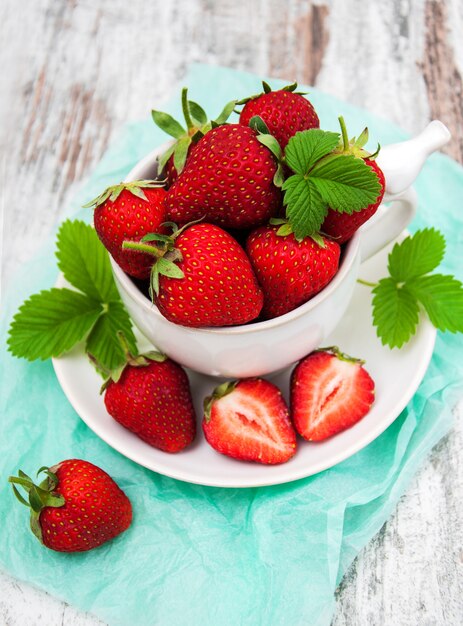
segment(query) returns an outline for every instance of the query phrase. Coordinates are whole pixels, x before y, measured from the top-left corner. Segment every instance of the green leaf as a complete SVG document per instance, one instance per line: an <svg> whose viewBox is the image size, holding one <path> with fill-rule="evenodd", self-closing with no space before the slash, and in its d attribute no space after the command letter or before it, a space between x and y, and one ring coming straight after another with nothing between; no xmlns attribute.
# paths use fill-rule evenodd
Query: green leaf
<svg viewBox="0 0 463 626"><path fill-rule="evenodd" d="M260 134L256 137L258 141L269 149L279 162L282 156L281 152L281 148L276 138L269 134Z"/></svg>
<svg viewBox="0 0 463 626"><path fill-rule="evenodd" d="M297 174L288 178L284 183L282 188L285 193L284 198L284 203L286 206L286 215L293 228L293 232L298 239L304 238L314 232L319 230L327 213L327 207L318 190L310 178L306 178L301 175Z"/></svg>
<svg viewBox="0 0 463 626"><path fill-rule="evenodd" d="M117 332L121 331L128 343L131 354L137 354L137 349L136 340L132 330L132 325L129 317L122 303L112 302L107 305L107 310L99 317L87 338L86 345L86 351L99 363L108 370L113 370L125 363L125 357L123 349L117 337Z"/></svg>
<svg viewBox="0 0 463 626"><path fill-rule="evenodd" d="M398 282L403 282L428 273L435 269L441 262L444 256L445 250L445 238L440 232L432 228L427 228L418 231L413 235L405 239L400 243L395 244L388 258L388 269L391 276Z"/></svg>
<svg viewBox="0 0 463 626"><path fill-rule="evenodd" d="M163 275L171 278L175 278L179 279L184 278L184 273L175 263L164 258L159 258L156 264L158 272Z"/></svg>
<svg viewBox="0 0 463 626"><path fill-rule="evenodd" d="M176 143L173 143L158 159L158 173L161 173L164 169L167 162L174 152L174 151L176 147Z"/></svg>
<svg viewBox="0 0 463 626"><path fill-rule="evenodd" d="M340 137L339 133L335 133L318 129L311 129L296 133L288 142L285 152L285 159L288 166L295 172L304 176L318 160L327 155L335 148L337 147Z"/></svg>
<svg viewBox="0 0 463 626"><path fill-rule="evenodd" d="M408 341L415 333L419 318L419 307L415 296L405 287L398 287L393 279L388 277L380 280L378 284L373 290L373 323L376 327L377 333L383 344L392 347L400 347Z"/></svg>
<svg viewBox="0 0 463 626"><path fill-rule="evenodd" d="M376 200L381 190L380 184L375 173L363 160L352 155L333 154L316 164L308 175L329 207L342 213L352 214L365 208Z"/></svg>
<svg viewBox="0 0 463 626"><path fill-rule="evenodd" d="M208 120L207 115L203 108L200 105L193 101L189 100L188 103L190 114L191 116L198 126L201 126L207 123Z"/></svg>
<svg viewBox="0 0 463 626"><path fill-rule="evenodd" d="M186 130L170 115L166 113L154 110L152 110L152 117L157 126L165 132L175 138L178 139L186 135Z"/></svg>
<svg viewBox="0 0 463 626"><path fill-rule="evenodd" d="M187 158L189 148L191 144L191 137L187 136L178 140L174 152L174 166L179 174L183 169Z"/></svg>
<svg viewBox="0 0 463 626"><path fill-rule="evenodd" d="M227 122L227 121L234 109L237 103L237 101L236 100L232 100L226 104L221 112L218 117L216 117L214 121L216 125L221 125Z"/></svg>
<svg viewBox="0 0 463 626"><path fill-rule="evenodd" d="M418 277L406 282L406 287L423 306L432 324L441 331L459 332L463 332L463 284L451 275L434 274L432 275Z"/></svg>
<svg viewBox="0 0 463 626"><path fill-rule="evenodd" d="M135 186L130 187L130 192L135 196L147 202L148 202L148 197L147 199L145 192L144 194L143 188Z"/></svg>
<svg viewBox="0 0 463 626"><path fill-rule="evenodd" d="M116 287L111 269L108 253L100 241L94 229L90 226L81 221L76 220L72 221L66 220L60 227L57 237L57 247L56 256L58 260L58 266L67 281L94 300L111 301L119 301L119 294Z"/></svg>
<svg viewBox="0 0 463 626"><path fill-rule="evenodd" d="M266 81L262 81L262 85L263 87L264 93L270 93L272 90L270 86Z"/></svg>
<svg viewBox="0 0 463 626"><path fill-rule="evenodd" d="M249 122L249 127L256 131L256 132L264 134L269 134L269 130L266 124L260 116L256 115L252 117L251 118Z"/></svg>
<svg viewBox="0 0 463 626"><path fill-rule="evenodd" d="M286 236L292 234L293 230L291 225L288 223L284 223L277 231L277 235L280 236Z"/></svg>
<svg viewBox="0 0 463 626"><path fill-rule="evenodd" d="M53 288L33 295L22 305L14 318L9 330L8 346L13 355L31 360L40 359L44 360L51 357L57 357L69 350L86 335L102 311L101 304L87 296L68 289Z"/></svg>

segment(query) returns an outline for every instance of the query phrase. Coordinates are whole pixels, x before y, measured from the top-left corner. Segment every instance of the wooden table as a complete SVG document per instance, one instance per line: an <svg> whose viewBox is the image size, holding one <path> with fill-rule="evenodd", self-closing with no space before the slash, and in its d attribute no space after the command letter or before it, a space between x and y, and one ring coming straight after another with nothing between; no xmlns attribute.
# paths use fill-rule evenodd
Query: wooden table
<svg viewBox="0 0 463 626"><path fill-rule="evenodd" d="M70 198L101 157L112 137L127 121L142 117L176 90L190 61L216 63L307 83L392 120L413 134L433 118L442 119L455 136L446 151L457 160L463 160L463 37L463 3L458 0L393 0L385 1L338 0L310 2L302 0L187 0L172 2L165 0L4 0L0 5L0 110L1 182L3 218L3 279L7 279L21 263L32 256L43 239L60 220ZM356 559L338 590L335 625L460 625L463 621L463 522L460 511L463 494L463 428L457 423L453 432L435 448L389 521ZM90 615L86 615L5 575L0 575L0 623L10 626L80 626L100 623Z"/></svg>

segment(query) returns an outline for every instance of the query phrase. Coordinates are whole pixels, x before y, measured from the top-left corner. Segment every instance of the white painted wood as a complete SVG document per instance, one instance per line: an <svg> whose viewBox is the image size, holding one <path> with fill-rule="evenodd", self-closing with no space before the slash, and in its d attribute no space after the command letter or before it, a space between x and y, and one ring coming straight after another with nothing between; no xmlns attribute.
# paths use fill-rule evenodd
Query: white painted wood
<svg viewBox="0 0 463 626"><path fill-rule="evenodd" d="M136 0L4 0L0 4L0 177L3 257L2 278L8 282L20 264L30 257L64 214L70 199L100 158L109 141L125 122L144 116L148 110L170 96L191 60L218 63L259 73L314 83L325 91L391 119L409 131L418 132L432 116L440 116L457 137L449 149L461 161L463 153L463 129L461 103L463 59L463 4L458 0L394 0L388 1L324 0L184 0L175 2ZM355 561L338 590L334 626L393 625L460 625L463 621L463 524L460 505L463 494L463 428L458 421L454 430L434 451L399 504L393 517ZM0 626L85 626L101 622L5 575L0 575Z"/></svg>

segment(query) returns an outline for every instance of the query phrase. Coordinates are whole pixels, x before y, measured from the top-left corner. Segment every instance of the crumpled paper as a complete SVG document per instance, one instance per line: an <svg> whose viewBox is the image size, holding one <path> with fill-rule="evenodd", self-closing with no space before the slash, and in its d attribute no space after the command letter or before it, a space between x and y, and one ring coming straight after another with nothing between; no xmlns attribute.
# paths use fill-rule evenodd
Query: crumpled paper
<svg viewBox="0 0 463 626"><path fill-rule="evenodd" d="M2 310L0 485L0 568L106 620L110 625L222 626L284 624L329 625L334 607L334 589L357 553L382 526L427 453L450 428L452 407L462 395L462 339L450 334L438 335L434 356L425 377L411 403L385 433L359 453L335 467L312 477L280 486L249 489L220 489L186 484L146 470L111 449L85 425L71 407L57 381L50 362L29 362L12 358L4 349L6 329L16 308L30 294L53 285L57 276L53 238L13 282ZM90 553L69 555L54 553L42 547L28 530L28 511L17 504L5 480L20 467L28 473L41 466L74 457L86 459L109 471L133 502L134 518L131 528L117 539ZM458 251L462 237L463 169L442 154L430 158L416 184L420 200L419 214L411 229L433 224L444 232L448 242L443 271L462 274ZM108 184L117 183L139 158L166 139L149 119L126 127L119 139L111 147L70 209L71 214ZM258 77L220 67L192 66L187 79L191 98L207 105L208 114L216 115L225 101L259 91ZM337 130L337 116L342 112L353 135L367 123L375 140L383 145L406 138L403 132L391 124L311 88L310 97L321 117L322 127ZM163 107L178 116L181 112L177 100Z"/></svg>

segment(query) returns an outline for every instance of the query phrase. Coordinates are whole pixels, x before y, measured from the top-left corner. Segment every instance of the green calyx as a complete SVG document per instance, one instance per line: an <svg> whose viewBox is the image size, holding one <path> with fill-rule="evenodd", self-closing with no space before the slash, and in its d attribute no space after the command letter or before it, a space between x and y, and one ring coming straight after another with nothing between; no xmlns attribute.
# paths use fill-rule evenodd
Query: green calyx
<svg viewBox="0 0 463 626"><path fill-rule="evenodd" d="M270 218L269 223L270 225L279 226L279 227L275 235L283 237L293 234L297 242L301 243L304 239L304 237L299 237L294 234L293 228L291 224L286 219L280 218ZM314 231L308 235L319 247L324 248L326 247L326 243L322 235L318 232Z"/></svg>
<svg viewBox="0 0 463 626"><path fill-rule="evenodd" d="M165 186L165 181L161 180L138 180L136 181L122 183L109 187L98 196L89 202L83 205L83 208L90 208L95 209L107 201L114 202L125 189L134 195L134 196L143 200L148 201L143 189L150 188L161 188Z"/></svg>
<svg viewBox="0 0 463 626"><path fill-rule="evenodd" d="M123 249L147 253L157 258L151 269L149 293L154 302L154 295L159 295L159 276L163 275L171 278L180 279L184 278L184 273L176 264L176 262L182 261L182 255L179 249L175 248L175 239L187 228L202 221L204 217L188 223L179 229L175 223L171 222L167 222L162 225L169 226L172 230L172 235L167 235L155 233L150 233L141 238L140 242L128 241L124 241L122 245ZM154 245L147 243L152 241Z"/></svg>
<svg viewBox="0 0 463 626"><path fill-rule="evenodd" d="M259 116L253 116L249 122L249 127L253 129L257 134L257 140L263 145L268 148L277 161L277 169L273 178L273 184L277 187L281 188L284 182L283 158L283 154L279 143L275 137L271 135L267 126L263 119Z"/></svg>
<svg viewBox="0 0 463 626"><path fill-rule="evenodd" d="M235 380L236 381L228 381L223 383L215 388L210 396L207 396L204 400L203 406L204 408L204 417L206 422L210 421L212 406L214 401L219 399L227 395L233 391L236 387L239 381Z"/></svg>
<svg viewBox="0 0 463 626"><path fill-rule="evenodd" d="M250 100L254 100L264 95L274 91L286 91L298 94L299 95L307 95L307 92L296 91L298 85L297 82L292 83L281 88L277 90L272 90L271 86L265 81L262 81L262 85L263 91L258 93L242 99L236 102L236 105L243 105L250 101Z"/></svg>
<svg viewBox="0 0 463 626"><path fill-rule="evenodd" d="M363 365L365 362L365 360L353 357L345 353L341 352L337 346L332 346L328 347L320 348L313 352L319 353L317 352L323 352L331 354L336 357L340 360L354 364Z"/></svg>
<svg viewBox="0 0 463 626"><path fill-rule="evenodd" d="M369 132L367 126L356 139L355 137L349 139L345 122L343 116L339 116L338 118L341 129L341 139L339 145L332 153L337 154L352 155L359 158L373 160L376 158L380 150L380 145L378 144L375 152L371 153L364 148L369 138Z"/></svg>
<svg viewBox="0 0 463 626"><path fill-rule="evenodd" d="M157 351L151 351L141 354L134 355L131 351L129 344L123 332L121 331L116 331L117 339L125 356L125 362L119 367L113 370L104 370L100 364L96 363L94 358L90 357L96 367L105 374L106 379L101 388L99 393L103 393L111 382L118 382L127 366L136 367L146 367L151 361L160 362L164 362L167 358L167 356Z"/></svg>
<svg viewBox="0 0 463 626"><path fill-rule="evenodd" d="M41 526L39 520L40 514L43 509L47 507L62 507L65 503L65 499L56 490L59 480L54 472L58 467L49 468L45 466L38 470L37 475L44 473L46 477L39 485L35 484L31 478L20 469L17 476L10 476L8 480L12 485L13 491L16 498L24 505L30 508L30 523L31 529L37 538L43 543ZM26 499L19 491L17 486L21 487L26 495Z"/></svg>
<svg viewBox="0 0 463 626"><path fill-rule="evenodd" d="M212 128L225 124L236 106L236 100L228 102L215 120L208 120L207 114L201 106L188 98L188 90L184 86L181 96L182 108L185 126L181 124L168 114L157 110L152 110L152 116L154 123L176 141L161 155L158 161L159 172L163 170L169 158L173 155L174 166L178 173L183 170L190 146L198 141Z"/></svg>

